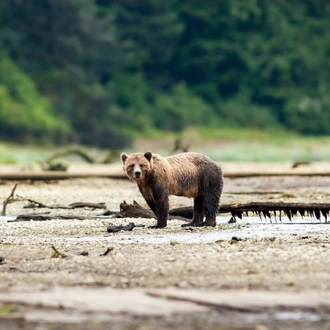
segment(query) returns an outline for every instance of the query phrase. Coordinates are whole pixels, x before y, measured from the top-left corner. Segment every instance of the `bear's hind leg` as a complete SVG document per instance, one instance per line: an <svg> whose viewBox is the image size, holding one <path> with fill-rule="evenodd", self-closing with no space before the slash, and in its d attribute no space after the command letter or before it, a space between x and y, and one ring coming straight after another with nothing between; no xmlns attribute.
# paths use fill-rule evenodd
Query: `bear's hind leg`
<svg viewBox="0 0 330 330"><path fill-rule="evenodd" d="M186 224L183 224L182 227L193 226L201 226L203 225L204 213L204 202L202 197L198 197L194 199L194 206L193 217L192 221Z"/></svg>
<svg viewBox="0 0 330 330"><path fill-rule="evenodd" d="M204 221L203 226L210 226L215 227L216 225L216 217L206 217L205 222Z"/></svg>
<svg viewBox="0 0 330 330"><path fill-rule="evenodd" d="M215 227L216 225L216 216L218 212L220 199L220 193L219 196L215 195L211 196L210 198L205 200L205 205L204 203L205 211L205 217L206 215L205 222L202 224L205 226L210 226Z"/></svg>

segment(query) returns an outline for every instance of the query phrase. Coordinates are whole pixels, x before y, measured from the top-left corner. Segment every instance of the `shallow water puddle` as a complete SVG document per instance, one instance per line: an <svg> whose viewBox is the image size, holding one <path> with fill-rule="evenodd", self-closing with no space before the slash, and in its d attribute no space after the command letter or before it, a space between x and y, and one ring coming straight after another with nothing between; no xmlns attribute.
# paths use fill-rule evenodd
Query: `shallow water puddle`
<svg viewBox="0 0 330 330"><path fill-rule="evenodd" d="M124 231L116 233L112 233L105 237L93 237L67 238L64 240L77 241L104 241L119 242L124 244L139 243L169 243L173 242L182 243L201 243L214 242L218 240L229 240L234 236L240 239L263 237L276 237L292 235L303 235L311 233L323 232L330 229L329 224L324 222L324 218L321 222L314 218L297 218L292 221L283 217L282 222L273 220L262 220L258 217L247 217L242 220L238 220L236 224L228 224L228 217L218 217L216 222L220 225L216 228L205 229L191 228L193 230L181 229L181 226L174 226L180 232L166 232L161 230L152 230L145 228L134 228L133 232L128 233ZM168 228L171 228L171 222L169 222Z"/></svg>
<svg viewBox="0 0 330 330"><path fill-rule="evenodd" d="M0 216L0 221L13 221L17 219L17 216L13 215L7 215L5 216Z"/></svg>

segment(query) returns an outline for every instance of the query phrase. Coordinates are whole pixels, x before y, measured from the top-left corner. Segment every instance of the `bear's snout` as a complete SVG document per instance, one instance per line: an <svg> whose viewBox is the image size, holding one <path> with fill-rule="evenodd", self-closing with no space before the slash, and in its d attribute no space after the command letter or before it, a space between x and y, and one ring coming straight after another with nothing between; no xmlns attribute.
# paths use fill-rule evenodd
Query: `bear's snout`
<svg viewBox="0 0 330 330"><path fill-rule="evenodd" d="M141 172L139 171L135 171L134 174L135 178L140 178L141 174Z"/></svg>
<svg viewBox="0 0 330 330"><path fill-rule="evenodd" d="M134 171L133 174L134 172L134 177L136 178L140 178L142 173L141 168L141 166L137 164L136 163L134 167Z"/></svg>

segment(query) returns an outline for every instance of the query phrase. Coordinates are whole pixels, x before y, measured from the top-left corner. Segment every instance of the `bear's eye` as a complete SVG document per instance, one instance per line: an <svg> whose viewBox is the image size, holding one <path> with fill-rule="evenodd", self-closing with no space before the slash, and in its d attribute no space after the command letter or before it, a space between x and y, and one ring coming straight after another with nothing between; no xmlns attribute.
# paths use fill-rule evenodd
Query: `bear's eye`
<svg viewBox="0 0 330 330"><path fill-rule="evenodd" d="M129 166L130 168L134 168L134 164L130 164Z"/></svg>
<svg viewBox="0 0 330 330"><path fill-rule="evenodd" d="M140 166L142 169L144 165L142 164L140 164Z"/></svg>

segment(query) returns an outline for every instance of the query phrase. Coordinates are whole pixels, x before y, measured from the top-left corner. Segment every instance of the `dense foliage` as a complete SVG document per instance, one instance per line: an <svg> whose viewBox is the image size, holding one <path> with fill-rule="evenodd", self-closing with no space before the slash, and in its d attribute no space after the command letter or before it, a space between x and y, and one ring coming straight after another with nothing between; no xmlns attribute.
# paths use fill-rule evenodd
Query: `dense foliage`
<svg viewBox="0 0 330 330"><path fill-rule="evenodd" d="M330 3L325 0L277 0L224 0L220 1L172 0L31 0L27 1L1 0L0 8L0 138L21 141L31 140L60 142L73 141L105 147L119 148L128 145L136 132L147 134L154 129L180 131L189 126L221 127L226 125L264 128L280 126L306 134L330 134L330 36Z"/></svg>

